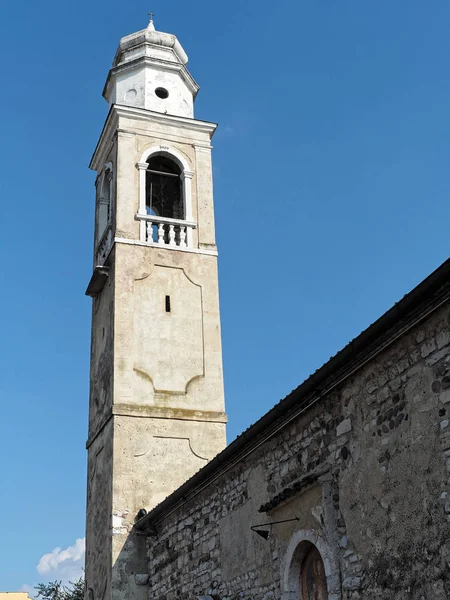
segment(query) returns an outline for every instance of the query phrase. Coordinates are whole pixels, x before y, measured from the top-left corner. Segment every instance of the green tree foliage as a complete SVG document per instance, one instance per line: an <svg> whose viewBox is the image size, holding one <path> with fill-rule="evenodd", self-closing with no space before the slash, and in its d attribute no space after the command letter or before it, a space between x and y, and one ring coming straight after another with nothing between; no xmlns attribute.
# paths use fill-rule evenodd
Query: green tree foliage
<svg viewBox="0 0 450 600"><path fill-rule="evenodd" d="M36 598L40 598L43 600L84 600L84 578L82 577L74 582L70 582L69 586L62 585L61 581L57 581L46 584L41 583L35 586L37 593Z"/></svg>

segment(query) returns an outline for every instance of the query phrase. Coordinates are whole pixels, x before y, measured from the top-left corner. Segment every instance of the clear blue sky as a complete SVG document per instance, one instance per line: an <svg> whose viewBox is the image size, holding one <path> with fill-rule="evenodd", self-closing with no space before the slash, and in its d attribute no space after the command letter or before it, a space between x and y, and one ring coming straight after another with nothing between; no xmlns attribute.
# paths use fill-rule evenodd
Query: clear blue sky
<svg viewBox="0 0 450 600"><path fill-rule="evenodd" d="M219 256L224 362L230 441L446 259L449 253L450 191L450 3L446 0L377 1L249 0L235 5L218 0L132 2L68 2L15 0L3 13L0 25L2 51L0 220L1 290L1 494L0 590L12 590L63 574L59 568L36 571L38 560L56 547L67 548L84 536L85 482L90 320L91 301L83 295L91 273L94 190L94 175L87 167L108 109L100 94L120 37L146 27L149 8L156 12L156 28L177 34L190 57L189 68L202 88L196 103L196 117L220 123L214 142L215 203Z"/></svg>

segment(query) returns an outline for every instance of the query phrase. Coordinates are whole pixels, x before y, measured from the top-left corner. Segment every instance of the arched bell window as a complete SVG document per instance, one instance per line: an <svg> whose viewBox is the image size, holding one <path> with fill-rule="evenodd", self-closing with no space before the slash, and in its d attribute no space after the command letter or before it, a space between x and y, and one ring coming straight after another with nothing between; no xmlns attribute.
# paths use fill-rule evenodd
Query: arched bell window
<svg viewBox="0 0 450 600"><path fill-rule="evenodd" d="M194 174L185 158L177 151L162 146L157 149L145 151L137 165L139 172L139 203L136 217L140 223L139 232L140 240L147 243L163 245L168 247L180 249L193 247L193 231L197 225L192 218L192 178Z"/></svg>
<svg viewBox="0 0 450 600"><path fill-rule="evenodd" d="M312 544L308 544L301 564L300 573L300 580L301 600L328 600L327 585L324 564L321 556L317 548Z"/></svg>
<svg viewBox="0 0 450 600"><path fill-rule="evenodd" d="M185 208L184 204L182 180L181 176L182 172L179 166L172 160L166 156L158 155L153 155L148 160L148 166L146 170L146 211L148 215L181 220L185 220Z"/></svg>
<svg viewBox="0 0 450 600"><path fill-rule="evenodd" d="M113 178L112 169L112 163L107 163L99 180L98 201L97 224L97 244L101 241L105 231L110 222L111 218L112 185Z"/></svg>

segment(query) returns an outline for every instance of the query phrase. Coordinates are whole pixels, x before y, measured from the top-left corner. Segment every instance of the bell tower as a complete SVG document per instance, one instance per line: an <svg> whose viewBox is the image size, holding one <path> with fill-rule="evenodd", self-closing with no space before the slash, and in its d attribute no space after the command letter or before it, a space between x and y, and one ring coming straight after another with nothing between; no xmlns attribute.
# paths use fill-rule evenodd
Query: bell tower
<svg viewBox="0 0 450 600"><path fill-rule="evenodd" d="M126 600L147 597L145 542L132 528L139 510L153 508L225 447L225 422L216 248L214 225L211 140L217 125L194 119L193 108L198 86L186 68L188 57L175 36L156 31L152 19L146 29L122 38L102 93L111 107L89 167L97 172L93 274L85 293L93 297L89 412L86 577L87 600Z"/></svg>

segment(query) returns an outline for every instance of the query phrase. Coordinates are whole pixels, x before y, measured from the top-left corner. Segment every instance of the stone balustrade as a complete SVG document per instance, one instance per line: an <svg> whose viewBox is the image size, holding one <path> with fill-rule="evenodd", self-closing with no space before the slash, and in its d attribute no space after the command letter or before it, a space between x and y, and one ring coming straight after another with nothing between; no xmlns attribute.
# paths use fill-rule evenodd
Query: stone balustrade
<svg viewBox="0 0 450 600"><path fill-rule="evenodd" d="M140 233L140 239L145 242L165 246L183 248L189 248L193 246L192 237L192 231L197 227L194 222L169 218L154 216L156 215L141 215L139 214L135 217L141 222Z"/></svg>

